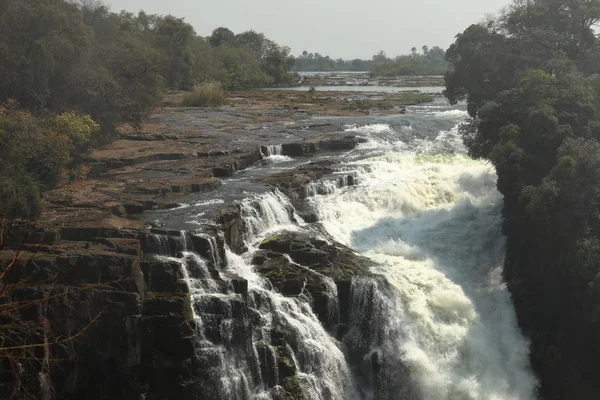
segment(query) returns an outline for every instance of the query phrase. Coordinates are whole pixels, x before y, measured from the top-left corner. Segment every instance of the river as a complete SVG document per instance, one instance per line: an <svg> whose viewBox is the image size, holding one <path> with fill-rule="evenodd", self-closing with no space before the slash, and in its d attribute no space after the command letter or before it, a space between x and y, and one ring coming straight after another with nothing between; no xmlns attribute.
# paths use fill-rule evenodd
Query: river
<svg viewBox="0 0 600 400"><path fill-rule="evenodd" d="M354 150L334 156L338 170L357 175L355 186L316 188L307 202L319 218L317 223L307 224L298 216L290 216L291 202L278 191L252 190L247 182L254 176L297 166L304 162L279 155L276 146L265 165L242 172L224 184L223 193L235 193L247 226L245 238L248 252L239 256L227 251L224 276L233 275L248 279L249 300L245 304L257 321L251 327L236 325L238 295L218 288L206 265L217 260L201 260L188 250L177 258L187 272L186 279L192 291L199 340L198 358L205 361L204 398L227 399L284 399L280 378L281 344L271 335L275 328L286 332L286 350L297 373L301 394L308 399L534 400L537 382L529 368L529 345L518 329L511 298L502 277L505 240L501 228L502 197L496 189L496 173L491 165L468 158L457 129L467 115L463 106L451 107L439 98L433 103L410 107L406 115L320 118L346 131L369 139ZM282 230L302 231L334 239L377 262L371 271L383 281L353 282L353 321L369 323L373 334L350 330L342 341L337 341L319 321L305 298L285 298L253 270L250 256L264 238ZM358 344L369 349L369 355L385 358L386 377L376 388L363 378L355 378L356 365L350 365L346 349ZM177 215L188 223L200 222L207 206L221 200L214 196L189 205ZM252 350L243 349L238 336L242 330L250 330ZM366 315L362 298L368 294L375 315ZM335 285L331 284L329 296L336 297ZM226 318L214 320L219 313Z"/></svg>

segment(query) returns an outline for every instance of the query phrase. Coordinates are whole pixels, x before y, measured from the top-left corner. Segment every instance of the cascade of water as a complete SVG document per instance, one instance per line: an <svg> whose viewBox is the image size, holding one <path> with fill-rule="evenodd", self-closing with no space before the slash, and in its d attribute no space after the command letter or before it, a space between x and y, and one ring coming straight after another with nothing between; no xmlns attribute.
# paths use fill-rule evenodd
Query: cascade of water
<svg viewBox="0 0 600 400"><path fill-rule="evenodd" d="M360 185L352 190L340 190L327 197L319 196L309 199L327 232L337 240L362 252L379 264L372 272L382 275L389 284L390 290L359 294L359 287L354 287L353 299L378 298L380 303L372 313L383 318L370 322L363 333L354 325L345 341L350 349L360 349L359 354L368 354L367 349L372 348L376 363L380 365L380 352L383 356L383 368L389 371L390 365L387 360L397 360L410 374L397 369L395 382L405 381L412 392L401 395L407 398L484 400L533 399L536 382L529 369L527 343L519 332L509 294L502 282L501 274L504 240L501 231L501 196L495 189L496 177L491 167L459 154L445 154L438 151L450 146L461 152L451 129L436 136L439 144L420 146L418 141L413 142L414 151L387 151L385 155L357 162ZM389 394L398 392L389 376L375 376L375 382L365 386L373 387L375 399L400 398ZM382 326L387 332L384 353L377 337ZM376 126L370 133L376 136L378 129L388 134L387 130ZM363 318L356 314L352 320L360 325ZM358 309L369 309L363 303ZM362 284L363 291L370 286Z"/></svg>
<svg viewBox="0 0 600 400"><path fill-rule="evenodd" d="M338 189L357 184L357 178L353 175L343 174L338 176L334 179L325 179L313 182L311 182L305 186L305 196L310 197L318 195L332 195Z"/></svg>
<svg viewBox="0 0 600 400"><path fill-rule="evenodd" d="M201 232L195 234L195 236L202 239L203 245L198 248L194 248L195 251L201 252L207 256L208 260L216 270L222 266L223 262L218 242L217 241L217 237L213 235Z"/></svg>
<svg viewBox="0 0 600 400"><path fill-rule="evenodd" d="M327 321L326 328L331 332L335 333L338 326L340 322L340 305L337 286L336 285L332 278L321 275L322 278L325 284L326 289L327 307Z"/></svg>
<svg viewBox="0 0 600 400"><path fill-rule="evenodd" d="M242 218L245 225L245 237L248 244L252 244L259 236L259 234L267 232L270 229L286 226L295 230L296 221L301 221L301 218L295 214L294 209L287 197L278 190L274 191L250 198L241 202L240 206Z"/></svg>
<svg viewBox="0 0 600 400"><path fill-rule="evenodd" d="M283 154L282 145L264 145L266 146L261 146L260 150L261 154L264 158L272 156L280 156Z"/></svg>
<svg viewBox="0 0 600 400"><path fill-rule="evenodd" d="M402 399L414 399L415 395L410 375L404 363L399 348L404 339L402 327L395 315L396 311L396 298L391 287L382 276L372 278L357 278L353 280L351 289L350 328L343 340L349 352L349 361L354 367L362 394L365 399L389 400Z"/></svg>
<svg viewBox="0 0 600 400"><path fill-rule="evenodd" d="M407 144L387 145L398 138L391 124L380 125L349 128L370 136L380 155L342 165L339 170L357 173L359 185L351 190L341 189L350 182L324 181L307 188L308 204L315 208L324 229L334 238L377 261L373 277L355 278L351 285L349 314L341 315L337 283L322 275L327 303L327 321L323 327L304 295L292 298L278 294L266 280L256 273L248 259L250 252L241 257L226 249L224 261L217 242L201 235L210 244L205 259L194 252L186 235L175 241L159 236L151 242L160 254L170 255L176 246L193 303L198 343L196 350L201 395L205 398L278 400L290 396L319 400L402 400L406 399L465 400L534 400L535 379L529 371L526 342L519 333L509 295L500 277L504 242L500 227L501 198L495 188L496 178L492 168L463 156L456 129L445 130L434 138L420 137ZM267 234L282 229L302 229L303 221L296 216L288 198L276 190L249 198L240 203L247 247L252 250ZM342 321L346 330L341 344L331 337ZM240 290L233 279L247 279L247 289ZM263 155L272 156L281 149L262 148ZM458 117L458 112L436 118L443 121Z"/></svg>
<svg viewBox="0 0 600 400"><path fill-rule="evenodd" d="M283 145L268 145L266 146L261 146L260 150L261 156L267 163L277 163L292 160L290 157L283 155Z"/></svg>
<svg viewBox="0 0 600 400"><path fill-rule="evenodd" d="M306 197L310 197L318 195L330 195L334 193L340 186L337 181L331 180L319 180L321 181L312 182L306 185L305 189L306 193Z"/></svg>
<svg viewBox="0 0 600 400"><path fill-rule="evenodd" d="M257 312L264 327L253 331L253 343L258 344L261 350L267 349L272 354L271 359L280 361L273 367L275 380L290 383L289 379L299 378L300 388L305 399L357 399L348 365L339 343L329 335L312 310L310 304L303 298L288 298L270 289L270 285L253 271L253 267L244 258L227 251L228 270L248 280L249 284L248 307ZM286 197L277 191L246 200L242 206L242 213L248 230L249 246L257 238L272 230L284 227L291 229L293 222L293 208ZM337 301L337 287L331 279L323 277L327 287L328 313L334 325L339 321L339 305ZM262 365L261 370L270 370Z"/></svg>
<svg viewBox="0 0 600 400"><path fill-rule="evenodd" d="M169 242L169 238L167 235L159 234L149 234L144 236L144 247L148 253L160 255L165 256L172 256L172 251L171 246Z"/></svg>
<svg viewBox="0 0 600 400"><path fill-rule="evenodd" d="M304 298L288 298L272 290L270 284L257 274L246 259L226 251L226 269L223 274L214 269L221 264L216 242L201 234L195 234L211 245L210 251L204 250L209 262L194 252L188 234L182 233L176 240L183 278L189 287L197 336L196 357L200 366L197 376L201 394L206 398L224 399L257 399L274 400L283 398L296 390L292 395L311 400L329 399L344 400L356 398L350 371L340 344L330 336ZM249 232L247 237L252 241L271 230L294 224L293 208L286 197L276 191L247 200L240 206ZM332 326L339 322L339 305L337 301L337 288L332 280L326 280L328 305ZM239 276L248 280L247 293L235 293L235 285L228 282L229 276ZM160 244L166 241L161 238L157 240Z"/></svg>

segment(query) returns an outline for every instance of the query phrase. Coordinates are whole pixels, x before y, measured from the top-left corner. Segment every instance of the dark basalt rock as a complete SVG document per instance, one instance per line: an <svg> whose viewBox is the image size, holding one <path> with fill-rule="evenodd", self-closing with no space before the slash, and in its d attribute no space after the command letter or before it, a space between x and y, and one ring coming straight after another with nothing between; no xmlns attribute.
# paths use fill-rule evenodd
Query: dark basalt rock
<svg viewBox="0 0 600 400"><path fill-rule="evenodd" d="M319 149L318 144L314 143L288 143L282 145L282 155L294 157L299 157L311 154L317 152Z"/></svg>
<svg viewBox="0 0 600 400"><path fill-rule="evenodd" d="M347 150L351 150L357 147L359 143L361 143L360 139L354 136L348 136L341 138L337 138L324 140L320 142L319 147L322 150L336 151Z"/></svg>
<svg viewBox="0 0 600 400"><path fill-rule="evenodd" d="M247 296L248 292L248 280L245 279L240 277L234 276L230 277L230 281L233 288L234 293L239 294L243 296Z"/></svg>
<svg viewBox="0 0 600 400"><path fill-rule="evenodd" d="M235 254L240 254L247 250L246 249L243 236L244 234L244 225L239 208L235 206L230 206L219 211L217 221L220 225L223 231L225 242Z"/></svg>
<svg viewBox="0 0 600 400"><path fill-rule="evenodd" d="M212 172L213 176L219 178L228 177L232 175L235 170L234 170L233 166L229 165L230 166L221 166L213 168Z"/></svg>
<svg viewBox="0 0 600 400"><path fill-rule="evenodd" d="M337 286L339 307L339 323L343 324L348 323L350 291L352 279L358 276L370 276L369 268L375 264L369 259L358 254L351 249L339 243L322 240L304 233L286 232L271 236L264 240L258 248L262 249L256 253L253 259L257 272L269 280L278 291L287 296L298 296L304 293L309 293L313 301L312 305L314 311L325 326L331 323L328 307L328 288L323 277L330 277Z"/></svg>
<svg viewBox="0 0 600 400"><path fill-rule="evenodd" d="M147 289L151 292L157 292L162 293L166 292L183 294L188 292L187 285L181 280L183 276L180 263L176 261L166 261L155 259L150 257L142 262L141 265Z"/></svg>
<svg viewBox="0 0 600 400"><path fill-rule="evenodd" d="M374 265L373 261L357 253L348 247L333 241L326 241L309 235L305 233L291 232L286 232L266 238L258 247L262 250L267 250L275 253L286 254L296 263L320 274L330 277L335 281L351 280L355 276L369 275L369 268Z"/></svg>

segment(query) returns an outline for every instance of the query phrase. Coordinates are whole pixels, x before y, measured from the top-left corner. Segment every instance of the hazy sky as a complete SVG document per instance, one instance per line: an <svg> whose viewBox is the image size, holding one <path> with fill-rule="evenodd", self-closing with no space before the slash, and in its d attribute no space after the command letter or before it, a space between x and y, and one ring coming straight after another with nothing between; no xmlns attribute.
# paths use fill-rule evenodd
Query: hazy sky
<svg viewBox="0 0 600 400"><path fill-rule="evenodd" d="M446 47L452 43L456 34L462 31L472 23L479 22L487 13L493 13L508 4L510 0L303 0L296 1L283 0L107 0L113 11L126 10L136 12L141 9L154 14L170 14L181 17L194 26L198 34L207 36L217 27L224 26L237 33L252 29L262 33L279 44L291 47L294 56L304 51L348 59L357 58L369 58L380 50L384 50L389 56L409 53L412 46L420 48L424 45Z"/></svg>

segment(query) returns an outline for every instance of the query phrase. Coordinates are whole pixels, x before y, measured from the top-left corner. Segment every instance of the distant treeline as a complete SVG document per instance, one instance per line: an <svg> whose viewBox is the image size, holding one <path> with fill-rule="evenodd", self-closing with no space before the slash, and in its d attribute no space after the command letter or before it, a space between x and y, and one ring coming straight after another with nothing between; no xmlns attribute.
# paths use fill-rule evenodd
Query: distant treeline
<svg viewBox="0 0 600 400"><path fill-rule="evenodd" d="M354 59L354 60L333 59L328 56L323 56L318 53L309 53L305 51L295 59L294 68L295 71L320 71L324 72L333 71L368 71L375 76L384 76L388 77L401 76L430 75L443 75L448 69L448 64L445 60L445 51L439 47L436 46L431 49L426 46L422 46L422 53L418 53L415 47L412 48L411 54L398 56L394 58L388 58L385 52L381 51L369 60Z"/></svg>
<svg viewBox="0 0 600 400"><path fill-rule="evenodd" d="M167 89L190 89L199 82L219 81L225 89L241 89L286 84L294 78L290 71L293 61L288 48L280 46L259 33L248 31L237 35L225 28L217 28L209 38L198 36L191 25L176 17L124 12L114 13L103 3L93 0L2 0L0 7L0 217L36 217L40 211L39 203L40 192L69 177L76 161L91 145L109 142L115 127L123 123L139 126L153 105L157 104Z"/></svg>
<svg viewBox="0 0 600 400"><path fill-rule="evenodd" d="M370 71L372 62L369 60L354 59L354 60L333 59L328 56L323 56L318 53L309 53L305 50L302 54L296 57L293 69L296 71L313 72L353 71Z"/></svg>

